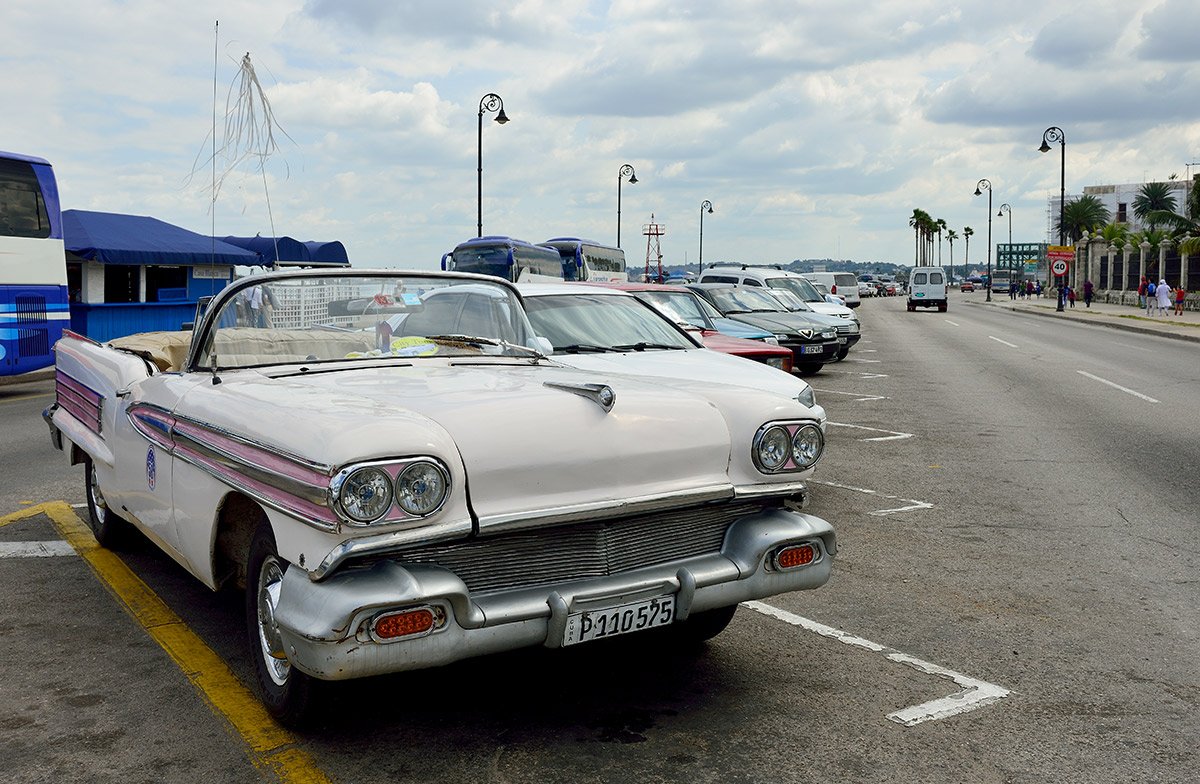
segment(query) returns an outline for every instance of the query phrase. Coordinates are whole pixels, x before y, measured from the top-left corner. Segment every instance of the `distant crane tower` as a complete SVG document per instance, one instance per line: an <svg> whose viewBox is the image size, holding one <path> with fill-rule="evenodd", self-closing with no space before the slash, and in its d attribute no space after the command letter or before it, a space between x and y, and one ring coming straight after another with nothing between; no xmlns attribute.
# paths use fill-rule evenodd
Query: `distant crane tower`
<svg viewBox="0 0 1200 784"><path fill-rule="evenodd" d="M652 279L658 282L663 282L662 261L662 256L660 239L665 233L666 229L665 225L656 223L652 212L650 223L644 224L642 232L647 238L647 246L644 282L651 282L651 262L652 258L656 259L657 265L657 278Z"/></svg>

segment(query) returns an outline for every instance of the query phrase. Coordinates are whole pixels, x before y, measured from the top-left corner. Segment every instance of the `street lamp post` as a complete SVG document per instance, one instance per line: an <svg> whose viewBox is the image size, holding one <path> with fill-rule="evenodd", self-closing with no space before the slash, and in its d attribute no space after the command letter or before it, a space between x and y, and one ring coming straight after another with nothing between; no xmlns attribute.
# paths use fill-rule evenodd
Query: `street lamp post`
<svg viewBox="0 0 1200 784"><path fill-rule="evenodd" d="M627 177L630 184L635 184L639 181L637 180L634 168L631 164L626 163L621 166L618 173L618 193L617 216L617 247L621 248L621 187L623 179Z"/></svg>
<svg viewBox="0 0 1200 784"><path fill-rule="evenodd" d="M1061 150L1060 177L1060 210L1059 233L1059 246L1063 247L1065 240L1065 135L1062 129L1056 126L1052 126L1044 131L1042 142L1039 151L1045 153L1051 151L1050 143L1059 142ZM1056 311L1060 312L1064 310L1062 293L1061 276L1059 276L1058 285L1058 293Z"/></svg>
<svg viewBox="0 0 1200 784"><path fill-rule="evenodd" d="M703 272L703 224L705 211L712 215L713 207L712 202L706 199L701 203L700 208L699 241L699 271Z"/></svg>
<svg viewBox="0 0 1200 784"><path fill-rule="evenodd" d="M1013 276L1014 268L1012 244L1012 227L1011 208L1008 203L1003 203L997 211L997 217L1002 217L1006 212L1008 215L1008 240L1007 259L1010 278L1010 286ZM1001 262L998 256L997 261L997 266Z"/></svg>
<svg viewBox="0 0 1200 784"><path fill-rule="evenodd" d="M494 122L503 125L509 121L503 107L503 100L493 92L481 97L478 114L478 156L477 191L477 236L482 236L482 122L484 113L498 112Z"/></svg>
<svg viewBox="0 0 1200 784"><path fill-rule="evenodd" d="M992 241L991 237L992 219L992 186L989 179L983 178L978 181L977 186L974 192L974 196L979 196L985 189L988 193L988 209L987 270L988 282L986 294L986 301L991 302L992 284L992 272L991 259Z"/></svg>

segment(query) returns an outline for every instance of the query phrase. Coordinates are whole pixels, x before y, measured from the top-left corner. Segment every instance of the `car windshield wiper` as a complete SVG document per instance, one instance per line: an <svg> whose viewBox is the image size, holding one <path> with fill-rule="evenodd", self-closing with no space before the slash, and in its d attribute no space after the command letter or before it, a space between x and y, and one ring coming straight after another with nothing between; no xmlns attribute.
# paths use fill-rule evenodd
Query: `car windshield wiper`
<svg viewBox="0 0 1200 784"><path fill-rule="evenodd" d="M458 334L446 334L442 335L428 335L423 337L428 340L479 346L486 345L519 351L537 358L546 358L544 354L535 349L501 340L491 338Z"/></svg>
<svg viewBox="0 0 1200 784"><path fill-rule="evenodd" d="M559 347L555 347L557 351L561 351L565 353L605 353L615 351L613 347L587 344L578 344L578 343Z"/></svg>
<svg viewBox="0 0 1200 784"><path fill-rule="evenodd" d="M653 349L670 350L684 348L680 346L649 342L637 342L639 343L620 345L614 346L613 349L619 351L643 351L649 349Z"/></svg>

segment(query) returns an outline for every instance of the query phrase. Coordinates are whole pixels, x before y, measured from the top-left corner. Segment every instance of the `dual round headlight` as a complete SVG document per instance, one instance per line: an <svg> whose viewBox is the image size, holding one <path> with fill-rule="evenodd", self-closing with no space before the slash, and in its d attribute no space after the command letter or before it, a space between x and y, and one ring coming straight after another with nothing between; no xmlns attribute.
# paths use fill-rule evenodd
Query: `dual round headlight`
<svg viewBox="0 0 1200 784"><path fill-rule="evenodd" d="M820 458L823 448L824 436L815 424L806 423L793 430L782 424L771 425L761 432L754 445L754 459L759 468L767 473L774 473L783 470L804 470L815 464ZM788 465L790 459L792 466Z"/></svg>
<svg viewBox="0 0 1200 784"><path fill-rule="evenodd" d="M440 509L448 494L449 478L444 469L435 463L421 460L410 463L401 470L395 480L382 467L370 466L354 469L342 482L337 494L337 500L346 516L353 522L363 524L374 522L385 516L394 503L409 516L424 517Z"/></svg>

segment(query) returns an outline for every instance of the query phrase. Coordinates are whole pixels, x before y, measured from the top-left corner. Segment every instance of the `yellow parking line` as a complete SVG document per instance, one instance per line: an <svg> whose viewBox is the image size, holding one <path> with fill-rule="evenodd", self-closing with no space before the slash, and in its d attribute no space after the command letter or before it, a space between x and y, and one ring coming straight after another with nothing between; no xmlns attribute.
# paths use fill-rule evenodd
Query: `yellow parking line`
<svg viewBox="0 0 1200 784"><path fill-rule="evenodd" d="M248 745L250 760L261 772L284 784L323 784L331 780L317 767L309 754L296 746L297 739L273 720L259 701L236 677L221 658L198 637L158 596L113 553L99 546L90 529L65 502L53 500L0 518L0 526L44 513L128 612L165 651L216 711L228 721Z"/></svg>

